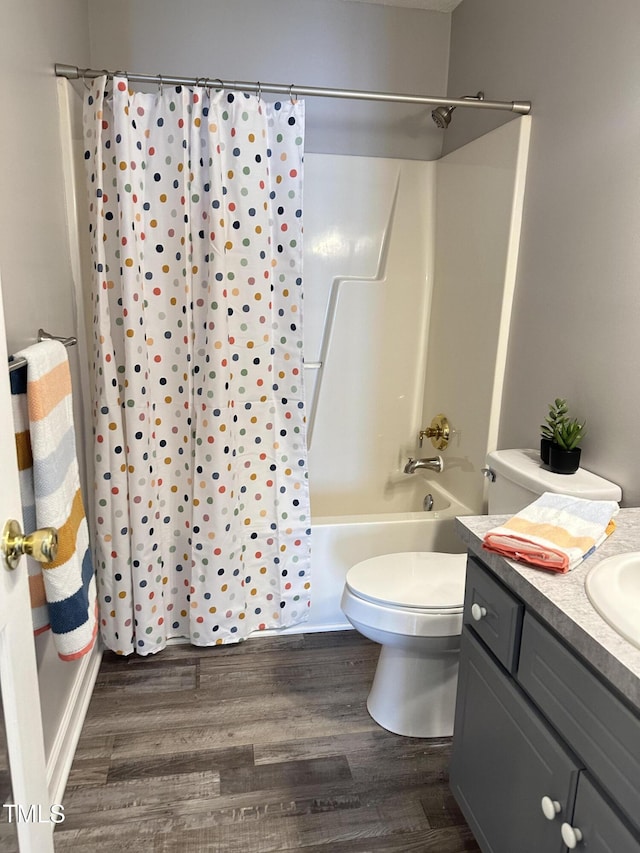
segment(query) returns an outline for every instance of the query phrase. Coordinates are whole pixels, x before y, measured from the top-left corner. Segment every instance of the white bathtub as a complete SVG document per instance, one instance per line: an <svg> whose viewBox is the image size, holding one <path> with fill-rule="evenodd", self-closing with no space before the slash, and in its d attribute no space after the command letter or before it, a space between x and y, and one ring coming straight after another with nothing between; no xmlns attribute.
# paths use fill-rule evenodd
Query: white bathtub
<svg viewBox="0 0 640 853"><path fill-rule="evenodd" d="M455 517L473 513L452 497L421 477L415 479L410 491L403 490L402 498L404 509L399 508L399 495L394 494L380 501L385 511L365 514L312 516L312 602L308 621L296 627L298 631L328 631L351 627L339 607L346 574L350 567L361 560L386 553L429 550L458 553L465 550L455 531ZM421 509L426 493L432 493L434 500L434 509L428 512Z"/></svg>

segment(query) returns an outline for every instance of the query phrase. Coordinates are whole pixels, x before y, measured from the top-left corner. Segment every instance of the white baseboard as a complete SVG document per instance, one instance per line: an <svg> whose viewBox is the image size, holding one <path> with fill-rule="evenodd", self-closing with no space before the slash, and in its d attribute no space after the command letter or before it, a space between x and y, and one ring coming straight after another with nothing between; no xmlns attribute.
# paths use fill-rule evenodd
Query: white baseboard
<svg viewBox="0 0 640 853"><path fill-rule="evenodd" d="M76 749L102 658L102 647L98 640L91 653L83 658L68 698L61 723L47 761L47 783L52 803L63 803L63 796Z"/></svg>

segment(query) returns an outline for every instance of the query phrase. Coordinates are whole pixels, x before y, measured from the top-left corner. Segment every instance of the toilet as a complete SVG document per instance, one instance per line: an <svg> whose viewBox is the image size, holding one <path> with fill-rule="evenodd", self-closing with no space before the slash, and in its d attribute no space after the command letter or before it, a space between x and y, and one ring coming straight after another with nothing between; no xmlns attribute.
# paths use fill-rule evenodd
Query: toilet
<svg viewBox="0 0 640 853"><path fill-rule="evenodd" d="M399 735L427 738L452 736L465 582L466 555L434 552L407 552L377 556L355 564L347 573L341 604L345 616L358 632L381 646L377 668L367 702L368 713L380 726ZM488 481L488 514L516 513L546 491L599 500L621 500L621 491L618 486L584 469L570 475L555 474L541 464L538 450L510 449L489 453L484 471Z"/></svg>

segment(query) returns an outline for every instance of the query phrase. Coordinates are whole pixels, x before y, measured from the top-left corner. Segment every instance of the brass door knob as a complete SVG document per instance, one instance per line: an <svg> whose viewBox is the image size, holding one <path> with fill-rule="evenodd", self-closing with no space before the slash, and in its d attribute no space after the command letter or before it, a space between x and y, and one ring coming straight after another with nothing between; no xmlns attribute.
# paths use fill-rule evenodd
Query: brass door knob
<svg viewBox="0 0 640 853"><path fill-rule="evenodd" d="M19 522L15 520L10 520L5 524L0 547L4 555L4 559L7 569L16 569L22 555L27 555L40 562L50 562L56 559L58 548L58 532L56 528L50 527L39 529L27 535L23 535Z"/></svg>

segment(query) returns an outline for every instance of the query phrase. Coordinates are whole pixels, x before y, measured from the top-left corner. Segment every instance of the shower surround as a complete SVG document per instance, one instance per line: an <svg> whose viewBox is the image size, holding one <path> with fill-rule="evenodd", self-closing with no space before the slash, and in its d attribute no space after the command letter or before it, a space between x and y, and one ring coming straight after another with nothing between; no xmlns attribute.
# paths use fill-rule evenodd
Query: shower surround
<svg viewBox="0 0 640 853"><path fill-rule="evenodd" d="M481 469L487 452L495 449L516 270L531 119L525 117L513 121L436 162L310 154L305 155L304 335L312 522L312 604L305 630L328 630L348 625L338 606L347 570L356 562L378 554L414 550L463 551L454 531L454 516L481 513L485 508ZM446 414L454 432L446 450L437 452L427 439L419 448L417 434L439 412ZM408 457L432 456L440 452L445 463L442 474L402 473ZM422 502L428 493L434 496L433 510L425 513Z"/></svg>

